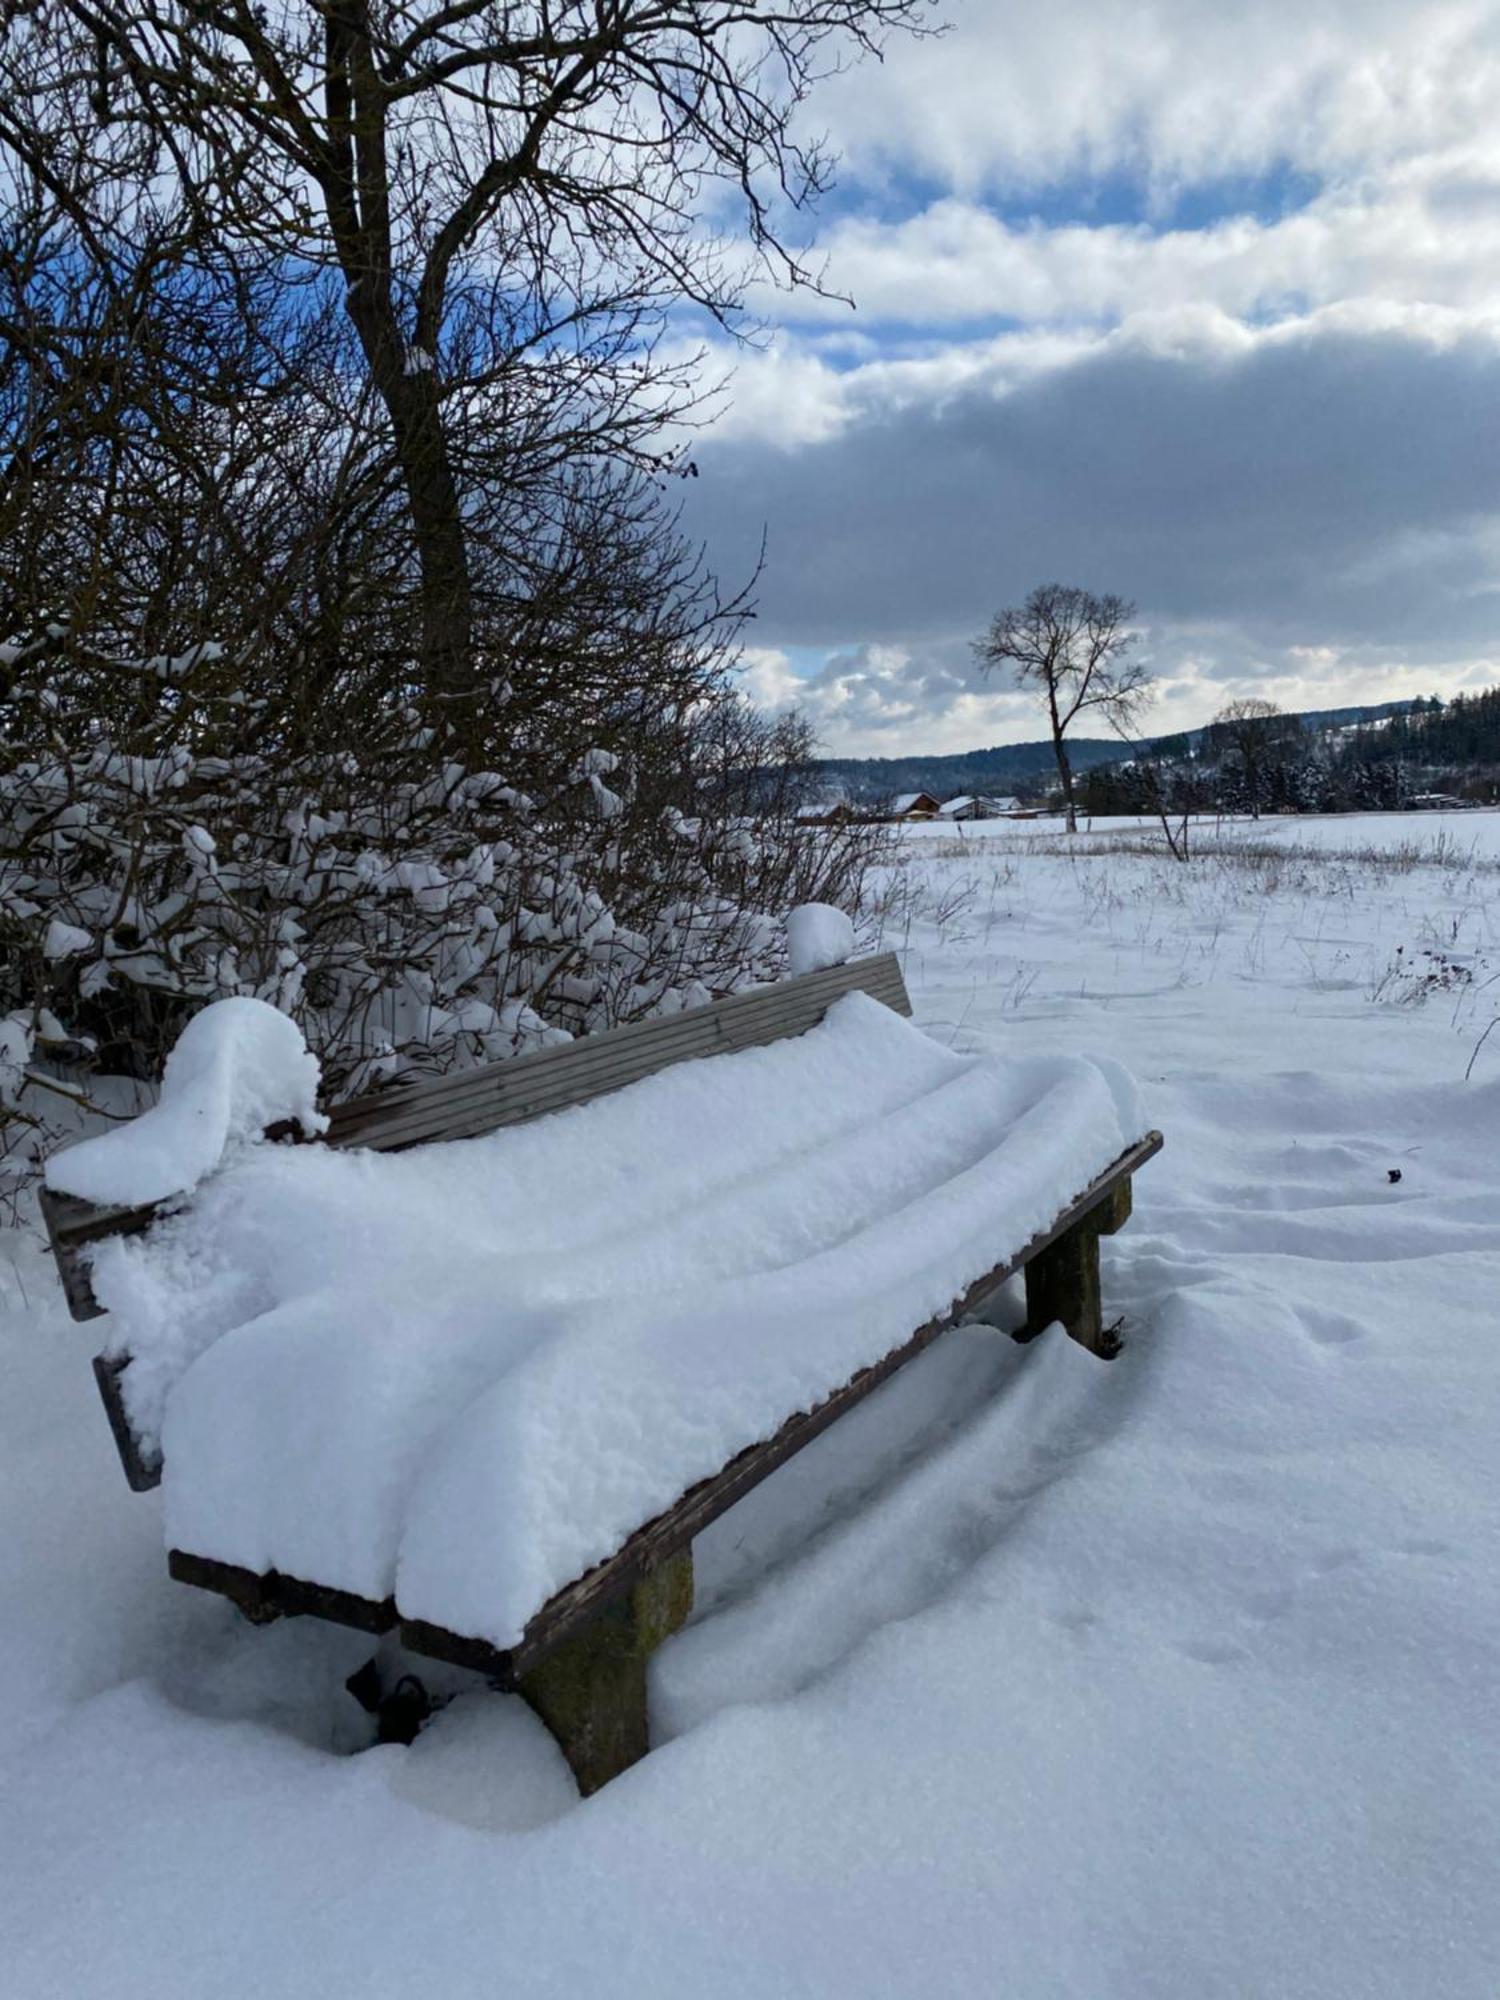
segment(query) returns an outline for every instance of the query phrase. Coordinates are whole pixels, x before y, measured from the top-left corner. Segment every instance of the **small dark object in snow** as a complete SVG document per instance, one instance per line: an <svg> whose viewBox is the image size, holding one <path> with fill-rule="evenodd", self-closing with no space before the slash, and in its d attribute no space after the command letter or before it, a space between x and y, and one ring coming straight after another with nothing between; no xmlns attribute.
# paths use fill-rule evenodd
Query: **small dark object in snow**
<svg viewBox="0 0 1500 2000"><path fill-rule="evenodd" d="M415 1675L406 1675L400 1679L392 1693L383 1699L377 1711L377 1741L382 1744L410 1745L432 1713L433 1702L423 1683Z"/></svg>
<svg viewBox="0 0 1500 2000"><path fill-rule="evenodd" d="M377 1717L377 1743L410 1745L433 1711L434 1703L423 1683L414 1675L403 1675L390 1692L385 1692L377 1658L372 1658L346 1680L345 1687L366 1712Z"/></svg>
<svg viewBox="0 0 1500 2000"><path fill-rule="evenodd" d="M1388 1181L1392 1184L1399 1183L1402 1178L1402 1170L1398 1168L1392 1168L1388 1170Z"/></svg>

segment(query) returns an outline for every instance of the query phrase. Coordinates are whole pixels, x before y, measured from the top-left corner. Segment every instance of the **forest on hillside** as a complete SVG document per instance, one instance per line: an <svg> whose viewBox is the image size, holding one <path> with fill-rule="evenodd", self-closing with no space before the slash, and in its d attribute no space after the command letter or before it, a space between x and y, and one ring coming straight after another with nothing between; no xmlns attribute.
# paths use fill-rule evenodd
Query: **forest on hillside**
<svg viewBox="0 0 1500 2000"><path fill-rule="evenodd" d="M1266 812L1390 810L1439 794L1478 805L1500 799L1500 688L1441 702L1434 696L1391 712L1316 726L1307 717L1275 713L1213 723L1201 731L1161 740L1146 751L1086 771L1079 792L1086 809L1098 813L1168 809Z"/></svg>
<svg viewBox="0 0 1500 2000"><path fill-rule="evenodd" d="M1084 809L1098 813L1156 810L1158 806L1263 811L1341 811L1393 809L1433 792L1484 805L1500 799L1500 687L1473 694L1297 713L1271 712L1126 744L1109 737L1068 738ZM1011 795L1029 803L1044 800L1056 786L1056 761L1051 741L1037 740L948 755L889 758L824 758L809 768L809 781L831 795L874 806L906 792L926 791L942 799L965 793Z"/></svg>
<svg viewBox="0 0 1500 2000"><path fill-rule="evenodd" d="M926 791L942 799L965 793L1013 795L1028 801L1042 800L1056 781L1055 753L1050 739L1039 739L948 754L910 754L896 757L824 758L811 767L813 779L830 796L844 797L857 804L877 804L904 793ZM1209 731L1151 737L1127 745L1114 735L1068 735L1069 757L1078 773L1146 758L1173 761L1193 758ZM1309 734L1367 724L1379 724L1414 707L1407 702L1306 711L1292 718Z"/></svg>

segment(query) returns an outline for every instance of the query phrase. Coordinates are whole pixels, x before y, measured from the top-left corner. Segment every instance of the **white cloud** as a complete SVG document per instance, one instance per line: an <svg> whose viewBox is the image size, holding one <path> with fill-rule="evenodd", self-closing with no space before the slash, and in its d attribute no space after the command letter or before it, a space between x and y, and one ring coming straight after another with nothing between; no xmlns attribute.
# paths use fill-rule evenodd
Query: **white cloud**
<svg viewBox="0 0 1500 2000"><path fill-rule="evenodd" d="M1191 0L1148 0L1127 10L1092 0L959 0L947 9L951 33L913 46L894 41L884 66L855 68L819 96L813 110L845 157L847 176L865 182L919 171L961 195L1038 189L1070 176L1141 175L1165 198L1177 188L1230 174L1260 174L1288 165L1321 175L1350 173L1491 134L1500 75L1500 24L1493 8L1460 0L1322 0L1315 11L1302 0L1240 0L1232 7Z"/></svg>
<svg viewBox="0 0 1500 2000"><path fill-rule="evenodd" d="M1402 165L1390 174L1328 189L1295 212L1269 222L1235 214L1205 228L1157 231L1142 225L1009 223L975 201L947 197L899 220L854 217L837 224L827 239L829 283L852 296L868 319L918 328L1006 318L1028 324L1107 323L1144 309L1207 303L1235 316L1261 318L1364 297L1488 311L1500 300L1500 150L1469 149ZM824 323L848 308L827 300L792 309Z"/></svg>
<svg viewBox="0 0 1500 2000"><path fill-rule="evenodd" d="M746 697L758 707L770 711L783 710L797 705L805 690L805 681L795 671L786 653L776 648L750 646L743 649L740 658L740 686Z"/></svg>
<svg viewBox="0 0 1500 2000"><path fill-rule="evenodd" d="M927 649L871 644L832 653L818 672L798 679L792 698L810 719L830 755L892 755L911 745L927 752L953 750L1033 732L1034 718L1030 700L1010 690L967 685L969 665L957 662L951 645Z"/></svg>
<svg viewBox="0 0 1500 2000"><path fill-rule="evenodd" d="M1329 336L1392 336L1437 353L1466 342L1500 348L1500 300L1490 308L1467 311L1439 304L1370 298L1342 301L1258 325L1243 321L1208 300L1146 303L1109 328L1006 332L982 338L914 341L842 367L830 363L819 338L783 329L764 349L717 357L717 366L733 375L731 400L710 434L709 446L752 441L787 448L827 443L852 428L914 411L940 412L957 398L977 392L995 400L1023 391L1091 356L1138 354L1205 364L1233 362L1261 350L1296 347Z"/></svg>
<svg viewBox="0 0 1500 2000"><path fill-rule="evenodd" d="M955 394L980 383L996 396L1056 369L1099 344L1096 332L1055 332L1045 329L964 341L919 341L904 349L898 342L850 355L841 340L783 330L763 347L732 354L716 350L710 367L731 377L732 389L725 410L712 426L711 443L751 440L789 448L827 442L852 425L893 412L940 405Z"/></svg>

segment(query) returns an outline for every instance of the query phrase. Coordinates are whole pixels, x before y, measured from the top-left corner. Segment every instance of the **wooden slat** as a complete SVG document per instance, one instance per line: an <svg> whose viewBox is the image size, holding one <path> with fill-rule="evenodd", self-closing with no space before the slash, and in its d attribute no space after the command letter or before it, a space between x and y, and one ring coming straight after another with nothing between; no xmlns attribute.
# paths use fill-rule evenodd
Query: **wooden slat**
<svg viewBox="0 0 1500 2000"><path fill-rule="evenodd" d="M101 1316L104 1309L95 1301L84 1252L93 1243L108 1237L144 1233L158 1212L160 1204L144 1206L98 1206L43 1186L39 1193L39 1204L72 1318L79 1321Z"/></svg>
<svg viewBox="0 0 1500 2000"><path fill-rule="evenodd" d="M97 1355L93 1361L94 1374L125 1475L131 1490L138 1492L152 1490L160 1484L162 1464L159 1452L149 1454L143 1451L140 1440L131 1425L124 1404L120 1379L129 1364L129 1357Z"/></svg>
<svg viewBox="0 0 1500 2000"><path fill-rule="evenodd" d="M776 1042L814 1027L837 998L861 990L906 1016L912 1012L895 954L881 954L660 1019L634 1023L599 1036L354 1100L330 1112L329 1144L387 1150L477 1135L603 1096L679 1062Z"/></svg>
<svg viewBox="0 0 1500 2000"><path fill-rule="evenodd" d="M897 1348L858 1374L813 1409L791 1416L772 1437L744 1449L717 1474L698 1483L670 1508L630 1536L617 1553L559 1592L533 1616L517 1646L509 1651L419 1620L401 1620L400 1639L410 1650L484 1673L502 1685L511 1686L639 1579L645 1570L690 1543L694 1536L945 1332L963 1320L986 1297L1090 1212L1115 1200L1117 1190L1163 1146L1162 1134L1152 1131L1124 1153L1022 1249L977 1280L945 1312L928 1321ZM169 1559L173 1576L221 1592L242 1604L263 1604L269 1611L306 1611L369 1631L387 1631L398 1614L389 1599L379 1603L273 1573L265 1576L173 1550Z"/></svg>
<svg viewBox="0 0 1500 2000"><path fill-rule="evenodd" d="M280 1616L310 1615L377 1635L390 1630L398 1620L393 1599L377 1601L272 1571L264 1574L174 1549L168 1553L168 1569L173 1579L226 1596L253 1620L261 1623Z"/></svg>

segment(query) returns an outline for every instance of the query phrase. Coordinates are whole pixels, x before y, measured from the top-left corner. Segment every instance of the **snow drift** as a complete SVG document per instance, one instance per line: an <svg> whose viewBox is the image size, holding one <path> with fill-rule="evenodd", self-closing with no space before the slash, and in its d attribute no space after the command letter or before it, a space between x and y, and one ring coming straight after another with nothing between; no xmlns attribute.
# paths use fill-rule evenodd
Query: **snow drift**
<svg viewBox="0 0 1500 2000"><path fill-rule="evenodd" d="M188 1022L166 1062L159 1103L127 1124L76 1145L49 1159L45 1179L51 1189L101 1204L145 1205L196 1188L231 1151L259 1141L268 1127L292 1121L310 1135L321 1132L328 1122L316 1110L320 1069L295 1022L267 1002L244 996L223 999L204 1008Z"/></svg>
<svg viewBox="0 0 1500 2000"><path fill-rule="evenodd" d="M795 977L845 963L855 954L855 936L853 922L845 911L823 903L807 903L790 911L786 924L789 975Z"/></svg>

